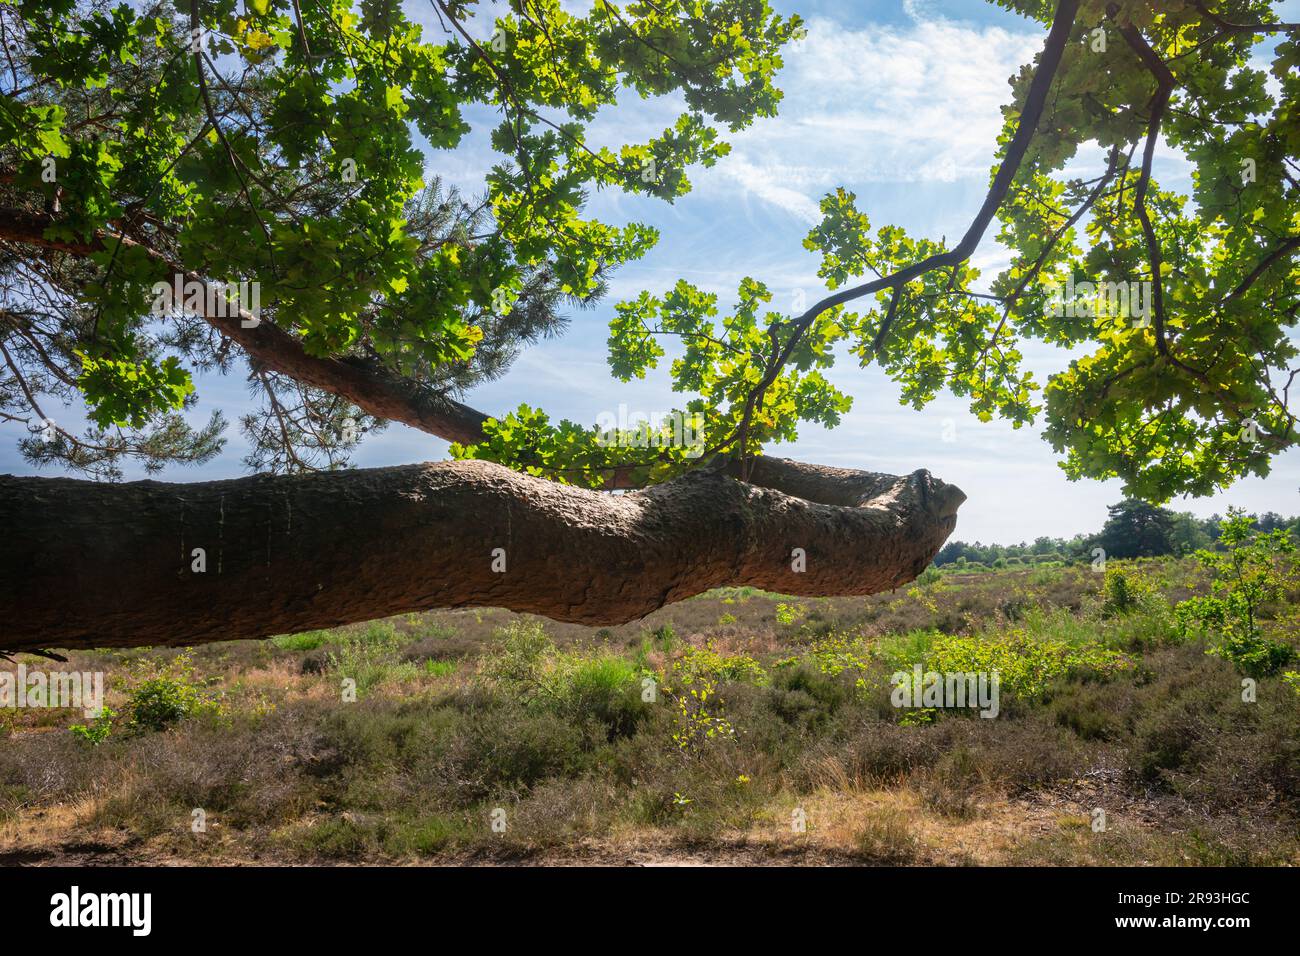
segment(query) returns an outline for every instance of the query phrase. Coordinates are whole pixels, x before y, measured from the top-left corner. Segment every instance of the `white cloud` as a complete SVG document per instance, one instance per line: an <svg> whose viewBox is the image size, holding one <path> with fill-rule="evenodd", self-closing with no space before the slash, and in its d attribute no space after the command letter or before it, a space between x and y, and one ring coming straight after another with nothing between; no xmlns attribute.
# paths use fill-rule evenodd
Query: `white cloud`
<svg viewBox="0 0 1300 956"><path fill-rule="evenodd" d="M794 187L791 183L807 184L809 180L808 169L797 166L784 166L777 164L757 165L741 154L733 154L721 165L723 173L741 185L746 193L770 204L811 225L819 221L820 215L818 203L803 191Z"/></svg>
<svg viewBox="0 0 1300 956"><path fill-rule="evenodd" d="M913 21L902 26L854 30L820 17L810 20L807 37L785 51L786 64L775 82L785 92L778 121L762 121L732 137L733 153L697 179L701 193L742 191L803 221L816 221L818 198L839 184L949 182L986 179L1002 123L1001 108L1011 95L1007 80L1041 48L1042 35L929 18L920 5L910 2L906 10Z"/></svg>

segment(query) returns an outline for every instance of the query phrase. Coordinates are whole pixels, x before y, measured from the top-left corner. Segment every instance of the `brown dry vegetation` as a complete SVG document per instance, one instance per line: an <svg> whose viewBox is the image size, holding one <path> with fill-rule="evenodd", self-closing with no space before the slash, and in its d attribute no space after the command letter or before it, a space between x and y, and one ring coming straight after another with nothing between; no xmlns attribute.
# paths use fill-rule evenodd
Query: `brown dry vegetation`
<svg viewBox="0 0 1300 956"><path fill-rule="evenodd" d="M720 591L667 608L636 624L601 630L538 621L496 610L440 612L261 642L230 642L192 650L77 651L62 666L23 655L27 667L105 671L114 718L109 736L95 745L68 730L87 719L69 710L0 710L0 861L11 863L457 863L1178 864L1286 864L1300 861L1300 696L1277 677L1259 680L1257 703L1242 703L1240 677L1200 642L1175 639L1168 607L1204 585L1191 563L1167 561L1132 568L1157 594L1140 609L1115 615L1102 603L1102 580L1085 566L943 576L899 593L849 599L793 599L744 590ZM888 674L946 648L944 634L982 646L1016 637L1065 650L1072 663L1036 689L1005 684L998 719L901 711L890 704ZM160 730L142 724L142 686L179 694L181 711ZM191 832L193 810L206 813L207 832ZM343 678L357 681L357 701L343 700ZM642 701L643 679L655 680L656 701ZM504 810L505 833L490 827L496 809ZM1107 813L1104 832L1091 826L1097 808ZM803 833L791 826L797 809L807 822ZM1282 631L1292 609L1273 613Z"/></svg>

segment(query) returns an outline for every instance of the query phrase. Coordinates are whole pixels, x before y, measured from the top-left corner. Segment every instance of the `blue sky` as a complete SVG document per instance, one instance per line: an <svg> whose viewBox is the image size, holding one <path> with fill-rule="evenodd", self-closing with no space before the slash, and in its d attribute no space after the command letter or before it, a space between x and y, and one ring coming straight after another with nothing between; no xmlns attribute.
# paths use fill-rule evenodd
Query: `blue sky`
<svg viewBox="0 0 1300 956"><path fill-rule="evenodd" d="M682 403L661 374L625 386L608 375L604 343L614 303L645 290L662 293L682 277L733 302L738 281L747 274L768 284L778 310L791 310L800 294L810 303L822 295L815 257L801 247L821 196L839 185L854 191L874 226L895 222L914 235L959 237L984 197L1009 76L1041 47L1044 29L981 0L780 1L774 4L783 13L799 12L808 21L809 37L788 50L778 84L785 92L781 114L732 137L733 152L713 169L692 172L693 192L670 205L607 191L594 195L588 213L607 222L644 221L662 233L657 249L616 274L609 297L595 309L574 314L567 336L526 351L507 375L470 393L467 402L492 415L529 401L557 417L588 424L626 404L632 412L659 413ZM1105 519L1105 506L1121 498L1118 482L1068 482L1035 425L1016 431L1001 422L979 423L953 396L942 396L921 413L899 405L896 387L877 371L842 358L830 377L856 399L854 409L834 431L805 425L798 441L769 451L811 462L897 473L924 467L968 493L954 538L1002 543L1095 530ZM1278 457L1270 478L1246 480L1215 498L1175 501L1171 506L1209 516L1233 503L1258 511L1300 512L1300 453ZM371 466L444 459L447 443L396 423L361 447L354 463ZM597 122L591 138L613 145L653 135L673 120L679 103L633 101ZM473 194L494 158L478 133L454 154L430 153L429 169ZM191 417L198 424L219 406L233 423L250 404L242 375L200 378L201 401ZM232 426L224 455L202 468L170 468L160 477L178 482L244 475L242 438ZM1040 383L1069 360L1063 353L1028 342L1025 357ZM0 426L0 472L33 473L14 448L21 426ZM1167 150L1157 158L1156 175L1166 187L1188 181L1185 165ZM1006 251L987 238L973 258L990 279L1006 260ZM429 3L406 4L419 22L434 23ZM1300 0L1289 0L1278 8L1287 19L1300 19ZM1086 174L1099 155L1080 158L1077 171Z"/></svg>

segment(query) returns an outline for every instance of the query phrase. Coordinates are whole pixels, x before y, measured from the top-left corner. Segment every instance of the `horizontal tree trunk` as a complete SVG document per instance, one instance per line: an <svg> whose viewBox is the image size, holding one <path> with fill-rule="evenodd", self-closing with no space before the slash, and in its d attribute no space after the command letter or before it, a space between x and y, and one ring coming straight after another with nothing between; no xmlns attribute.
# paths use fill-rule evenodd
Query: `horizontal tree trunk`
<svg viewBox="0 0 1300 956"><path fill-rule="evenodd" d="M494 606L592 625L616 625L720 585L748 585L794 595L870 594L898 586L919 575L951 532L964 494L921 470L902 478L758 458L746 483L731 476L734 466L711 466L635 494L611 495L556 484L485 462L468 461L187 484L147 481L113 484L67 479L0 476L0 650L194 644L295 632L433 608Z"/></svg>

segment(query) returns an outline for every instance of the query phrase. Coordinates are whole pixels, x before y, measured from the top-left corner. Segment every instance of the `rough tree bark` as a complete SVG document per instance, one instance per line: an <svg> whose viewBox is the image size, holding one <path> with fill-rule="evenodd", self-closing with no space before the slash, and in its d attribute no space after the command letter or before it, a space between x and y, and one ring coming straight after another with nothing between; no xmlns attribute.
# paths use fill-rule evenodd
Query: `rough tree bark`
<svg viewBox="0 0 1300 956"><path fill-rule="evenodd" d="M733 465L708 467L636 494L610 495L562 486L485 462L440 463L297 476L183 484L147 481L111 484L65 479L0 476L0 647L6 650L192 644L299 631L431 608L497 606L590 625L617 625L716 586L745 584L796 595L869 594L904 584L921 572L953 529L964 494L923 471L900 477L804 465L780 459L758 458L747 483L732 477Z"/></svg>

